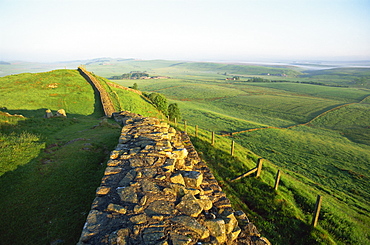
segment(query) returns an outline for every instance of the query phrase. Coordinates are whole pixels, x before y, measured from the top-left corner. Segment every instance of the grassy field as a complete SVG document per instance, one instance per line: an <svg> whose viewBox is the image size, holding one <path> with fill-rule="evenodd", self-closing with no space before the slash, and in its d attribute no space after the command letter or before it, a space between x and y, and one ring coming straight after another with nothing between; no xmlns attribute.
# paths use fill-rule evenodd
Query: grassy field
<svg viewBox="0 0 370 245"><path fill-rule="evenodd" d="M101 105L90 84L75 70L58 70L46 73L24 74L15 75L0 78L0 89L1 107L7 107L0 112L0 190L2 194L0 205L4 210L0 216L0 244L76 244L78 240L95 194L95 190L99 186L106 166L105 164L110 152L117 145L121 127L112 120L104 120ZM125 91L115 91L111 88L110 94L117 93L116 102L124 109L130 108L133 112L140 113L146 116L160 116L155 108L144 99L136 94ZM54 112L58 109L66 109L67 118L43 118L47 107ZM103 84L105 79L99 78ZM24 116L14 116L20 113Z"/></svg>
<svg viewBox="0 0 370 245"><path fill-rule="evenodd" d="M189 68L187 77L182 72L168 80L155 80L135 81L141 90L162 93L172 101L178 103L188 124L221 134L271 126L284 128L305 123L331 109L344 105L345 106L319 117L306 126L300 126L290 129L266 129L235 135L231 138L240 144L246 152L250 150L269 161L268 175L261 178L270 188L253 180L243 180L241 184L231 183L227 180L244 172L236 167L239 163L226 163L219 150L229 147L225 145L216 150L217 154L211 148L205 147L207 139L199 140L194 139L195 145L203 154L221 182L238 205L243 206L266 235L275 244L365 244L370 242L370 218L369 187L370 172L368 166L370 160L369 127L370 123L368 99L364 100L370 93L367 88L347 87L333 87L289 82L271 83L250 83L243 81L226 81L219 69L211 70L217 66L201 65L190 72L189 64L174 65L178 70L181 66ZM324 207L318 229L307 228L317 193L324 196ZM278 168L284 172L284 193L268 194L273 184L273 178ZM296 218L291 221L298 230L294 231L304 238L297 243L296 236L289 238L289 243L282 239L290 235L285 233L287 219ZM299 77L295 74L283 80L318 81L311 77ZM335 75L332 80L321 77L319 81L331 84L338 81ZM341 84L350 85L353 78L360 74L356 73L344 82L342 75ZM133 80L115 81L126 86L132 86ZM259 196L266 195L266 199L256 200L249 193ZM250 185L260 186L264 191L257 190ZM281 218L275 216L273 212L278 212ZM248 198L237 198L247 194ZM168 75L162 67L163 75ZM264 77L259 72L256 76ZM250 164L243 163L251 168ZM270 204L265 206L264 201Z"/></svg>
<svg viewBox="0 0 370 245"><path fill-rule="evenodd" d="M357 71L351 75L340 76L341 70L310 74L287 67L265 67L169 61L151 61L98 59L86 65L87 70L106 77L134 71L146 71L151 75L168 76L172 79L150 80L114 80L119 84L130 87L136 82L141 91L164 93L171 103L177 102L181 110L183 118L187 120L189 133L194 135L194 125L200 125L199 138L192 137L193 143L214 173L236 209L243 209L259 229L273 244L370 244L370 208L369 197L370 127L369 98L363 100L370 92L367 88L351 86L351 79L367 75L368 70ZM0 180L3 197L0 201L0 205L9 211L3 214L0 223L0 244L45 244L50 243L71 244L76 243L103 171L106 158L117 141L119 130L114 122L101 120L102 112L99 102L90 85L79 76L78 72L64 69L42 74L23 74L0 78L0 107L7 107L9 114L21 114L25 117L0 113L1 130L0 143L2 170ZM106 86L106 79L98 77L113 99L117 109L129 110L147 116L161 117L154 107L139 95ZM346 85L351 87L342 88L286 82L276 83L245 83L248 77L278 78L290 81L316 81ZM266 158L262 175L259 179L250 177L234 182L229 180L252 168L259 157ZM341 105L345 106L318 117L308 125L285 129L271 128L221 137L220 134L273 126L283 128L307 122L326 111ZM324 197L318 228L310 227L313 207L318 193ZM54 110L66 108L68 118L43 119L46 108ZM277 169L284 171L278 192L272 189ZM235 157L230 157L229 150L231 140L237 141ZM210 130L217 133L215 147L210 145ZM224 79L233 75L242 75L241 81L228 81ZM263 73L286 73L289 77L267 76ZM21 231L29 235L20 236Z"/></svg>
<svg viewBox="0 0 370 245"><path fill-rule="evenodd" d="M322 185L299 173L277 165L270 161L264 161L262 174L260 178L249 177L233 182L229 180L254 167L259 156L236 142L235 154L232 158L229 152L231 139L223 137L216 137L215 147L210 145L210 131L199 130L199 137L194 137L194 128L188 126L188 132L192 135L192 141L202 158L206 160L224 190L232 201L234 208L243 210L256 225L262 233L268 237L273 244L366 244L368 240L367 233L368 215L364 215L365 210L360 208L360 202L354 203L354 198ZM314 229L310 226L314 204L317 194L322 195L324 200L323 206L318 227ZM278 169L283 170L282 179L278 191L273 190L275 176Z"/></svg>

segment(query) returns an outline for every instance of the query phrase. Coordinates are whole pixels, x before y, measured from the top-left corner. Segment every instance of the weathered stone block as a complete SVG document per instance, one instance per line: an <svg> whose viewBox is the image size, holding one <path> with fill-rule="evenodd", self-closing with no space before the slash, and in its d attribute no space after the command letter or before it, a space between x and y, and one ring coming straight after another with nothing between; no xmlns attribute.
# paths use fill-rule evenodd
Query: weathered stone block
<svg viewBox="0 0 370 245"><path fill-rule="evenodd" d="M150 227L143 230L143 239L145 244L152 245L153 243L153 245L157 244L158 241L164 238L165 234L164 233L164 227Z"/></svg>
<svg viewBox="0 0 370 245"><path fill-rule="evenodd" d="M118 185L121 186L129 186L130 182L134 180L136 178L137 174L136 170L135 169L131 169L125 176L125 177L121 179Z"/></svg>
<svg viewBox="0 0 370 245"><path fill-rule="evenodd" d="M168 169L172 172L174 170L176 159L166 159L165 162L162 167L165 169Z"/></svg>
<svg viewBox="0 0 370 245"><path fill-rule="evenodd" d="M185 167L185 160L183 159L177 159L175 163L175 168L179 170L186 170Z"/></svg>
<svg viewBox="0 0 370 245"><path fill-rule="evenodd" d="M201 184L203 180L203 177L202 173L195 171L182 171L182 175L183 175L186 186L196 188L200 187Z"/></svg>
<svg viewBox="0 0 370 245"><path fill-rule="evenodd" d="M177 149L173 150L173 152L171 153L175 154L175 158L178 159L185 159L187 157L188 153L188 152L186 148L181 148L183 149Z"/></svg>
<svg viewBox="0 0 370 245"><path fill-rule="evenodd" d="M119 156L121 152L122 151L117 150L113 150L110 155L110 159L117 159Z"/></svg>
<svg viewBox="0 0 370 245"><path fill-rule="evenodd" d="M138 214L140 215L136 215L129 218L130 221L134 224L142 224L147 222L147 216L144 214Z"/></svg>
<svg viewBox="0 0 370 245"><path fill-rule="evenodd" d="M176 233L172 231L171 233L170 231L170 237L173 245L186 245L191 244L192 240L192 239L187 236L180 234Z"/></svg>
<svg viewBox="0 0 370 245"><path fill-rule="evenodd" d="M131 140L131 135L126 135L128 134L124 135L121 135L119 139L119 144L124 144Z"/></svg>
<svg viewBox="0 0 370 245"><path fill-rule="evenodd" d="M108 159L107 166L114 167L118 166L118 165L122 162L118 160L114 160L110 159L109 161Z"/></svg>
<svg viewBox="0 0 370 245"><path fill-rule="evenodd" d="M67 117L66 113L64 109L60 109L56 112L55 116L58 117Z"/></svg>
<svg viewBox="0 0 370 245"><path fill-rule="evenodd" d="M200 199L199 197L198 202L202 207L203 209L207 211L211 209L213 205L212 201L210 200L208 196L204 195L200 195Z"/></svg>
<svg viewBox="0 0 370 245"><path fill-rule="evenodd" d="M243 233L244 231L247 235L251 236L255 236L260 237L260 233L259 232L253 223L249 222L251 223L247 223L243 228Z"/></svg>
<svg viewBox="0 0 370 245"><path fill-rule="evenodd" d="M182 197L181 201L177 206L176 204L176 208L184 214L188 215L192 217L198 217L199 214L203 211L203 207L199 204L198 200L191 194L189 193Z"/></svg>
<svg viewBox="0 0 370 245"><path fill-rule="evenodd" d="M121 187L117 188L117 192L123 202L138 203L138 199L136 191L134 187L130 186L128 187Z"/></svg>
<svg viewBox="0 0 370 245"><path fill-rule="evenodd" d="M241 232L241 230L239 226L236 226L232 232L228 233L227 236L229 242L231 242L237 239L239 235Z"/></svg>
<svg viewBox="0 0 370 245"><path fill-rule="evenodd" d="M208 220L204 222L205 225L208 229L209 230L211 235L216 238L217 242L221 244L225 242L227 240L225 223L223 219L216 219L212 220Z"/></svg>
<svg viewBox="0 0 370 245"><path fill-rule="evenodd" d="M145 210L145 213L149 215L170 215L174 213L174 203L172 202L167 201L163 200L158 200L154 201L147 206Z"/></svg>
<svg viewBox="0 0 370 245"><path fill-rule="evenodd" d="M122 214L126 214L127 211L126 208L125 208L121 206L116 204L110 203L107 208L107 212L108 211L114 212Z"/></svg>
<svg viewBox="0 0 370 245"><path fill-rule="evenodd" d="M111 188L106 186L100 186L102 187L98 187L96 193L98 195L104 195L108 194Z"/></svg>
<svg viewBox="0 0 370 245"><path fill-rule="evenodd" d="M159 189L157 185L149 179L143 179L139 181L141 188L143 192L159 192Z"/></svg>
<svg viewBox="0 0 370 245"><path fill-rule="evenodd" d="M80 240L80 243L88 241L91 237L97 234L101 229L102 225L104 226L108 223L108 219L106 214L97 210L91 210L88 215Z"/></svg>
<svg viewBox="0 0 370 245"><path fill-rule="evenodd" d="M127 242L130 232L131 231L127 228L124 228L117 231L112 232L109 237L109 244L112 245L126 245L128 244L128 240Z"/></svg>
<svg viewBox="0 0 370 245"><path fill-rule="evenodd" d="M134 147L136 148L131 148L129 152L130 155L135 155L141 151L141 147Z"/></svg>
<svg viewBox="0 0 370 245"><path fill-rule="evenodd" d="M173 218L172 217L171 221L182 226L187 229L193 231L199 235L201 239L205 239L209 237L210 233L208 229L200 224L197 220L188 216L177 216Z"/></svg>
<svg viewBox="0 0 370 245"><path fill-rule="evenodd" d="M120 173L122 170L122 168L118 167L107 167L105 171L104 175L110 175Z"/></svg>
<svg viewBox="0 0 370 245"><path fill-rule="evenodd" d="M174 173L170 178L171 183L180 184L184 186L185 186L185 182L183 176L182 177L181 173L177 172L178 173Z"/></svg>
<svg viewBox="0 0 370 245"><path fill-rule="evenodd" d="M45 118L52 118L53 116L53 114L51 110L49 109L46 110Z"/></svg>
<svg viewBox="0 0 370 245"><path fill-rule="evenodd" d="M145 161L143 159L135 157L136 158L133 158L129 159L130 165L130 167L134 168L139 167L141 167L145 165Z"/></svg>

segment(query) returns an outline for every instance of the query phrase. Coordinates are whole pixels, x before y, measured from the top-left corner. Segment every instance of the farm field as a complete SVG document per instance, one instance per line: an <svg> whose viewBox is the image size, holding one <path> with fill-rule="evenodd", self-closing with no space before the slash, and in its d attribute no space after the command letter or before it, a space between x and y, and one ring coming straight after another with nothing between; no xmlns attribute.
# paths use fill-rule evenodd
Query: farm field
<svg viewBox="0 0 370 245"><path fill-rule="evenodd" d="M235 141L260 156L269 160L274 167L279 168L297 178L303 183L315 189L317 194L322 194L330 203L337 202L339 206L330 208L337 215L345 217L341 222L347 224L336 228L343 231L342 235L332 234L337 244L356 244L356 241L368 241L370 234L369 227L370 207L370 171L369 167L370 157L370 104L368 98L370 90L364 87L351 86L352 79L360 74L356 71L353 75L326 77L320 77L320 83L345 85L349 87L334 87L303 83L299 83L295 81L317 81L310 77L300 77L296 73L280 79L287 82L246 82L248 77L272 78L259 74L247 75L238 81L228 81L219 68L212 70L214 66L196 68L194 64L194 70L185 76L180 72L178 77L172 73L172 79L156 80L114 80L119 84L130 87L135 82L141 91L162 93L172 102L176 102L181 109L183 118L190 125L196 125L220 135L235 133L231 136L223 136ZM277 127L249 132L237 133L244 130L268 127ZM352 215L341 213L341 209L352 209ZM160 68L162 75L169 76L165 68ZM322 226L330 230L328 222ZM362 70L364 77L369 70ZM167 71L174 71L169 67ZM297 126L309 122L309 124ZM362 230L366 234L360 234ZM295 126L289 129L285 128Z"/></svg>

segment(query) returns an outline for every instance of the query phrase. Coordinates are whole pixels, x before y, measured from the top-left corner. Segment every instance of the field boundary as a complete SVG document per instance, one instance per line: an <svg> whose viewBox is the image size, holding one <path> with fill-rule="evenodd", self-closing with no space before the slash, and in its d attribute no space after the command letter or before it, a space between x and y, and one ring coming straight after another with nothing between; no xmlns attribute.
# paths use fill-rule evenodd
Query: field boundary
<svg viewBox="0 0 370 245"><path fill-rule="evenodd" d="M307 122L306 123L298 124L286 127L277 127L271 126L256 128L250 129L234 132L229 133L220 135L221 136L231 136L237 134L243 133L256 131L266 129L289 129L294 128L300 126L307 126L314 121L319 118L331 112L342 108L347 106L355 104L359 104L366 100L366 99L370 97L370 95L368 95L360 101L359 102L355 102L343 104L330 109L318 115Z"/></svg>
<svg viewBox="0 0 370 245"><path fill-rule="evenodd" d="M116 111L113 104L111 99L108 93L103 87L97 79L88 71L83 67L79 65L78 70L81 74L89 83L93 85L99 94L101 102L104 112L107 117L111 117L114 112Z"/></svg>

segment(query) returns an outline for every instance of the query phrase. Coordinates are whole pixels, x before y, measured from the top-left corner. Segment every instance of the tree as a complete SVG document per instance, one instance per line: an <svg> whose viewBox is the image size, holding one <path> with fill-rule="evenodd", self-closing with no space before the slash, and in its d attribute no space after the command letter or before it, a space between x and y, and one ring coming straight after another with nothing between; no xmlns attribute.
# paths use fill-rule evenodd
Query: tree
<svg viewBox="0 0 370 245"><path fill-rule="evenodd" d="M176 118L177 121L180 121L181 119L181 113L179 108L177 104L178 103L171 103L170 105L169 103L168 110L168 115L170 120L172 121Z"/></svg>
<svg viewBox="0 0 370 245"><path fill-rule="evenodd" d="M138 90L138 86L137 83L134 83L132 87L132 89Z"/></svg>
<svg viewBox="0 0 370 245"><path fill-rule="evenodd" d="M164 114L167 115L168 102L167 101L166 97L159 93L151 93L149 96L149 98L153 103L159 111L160 111Z"/></svg>

